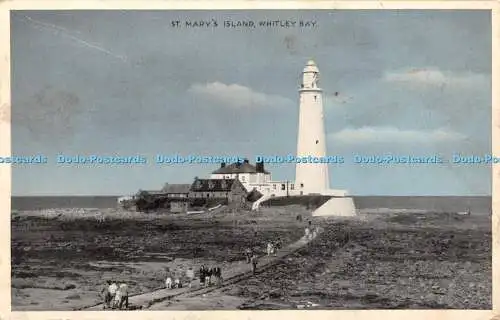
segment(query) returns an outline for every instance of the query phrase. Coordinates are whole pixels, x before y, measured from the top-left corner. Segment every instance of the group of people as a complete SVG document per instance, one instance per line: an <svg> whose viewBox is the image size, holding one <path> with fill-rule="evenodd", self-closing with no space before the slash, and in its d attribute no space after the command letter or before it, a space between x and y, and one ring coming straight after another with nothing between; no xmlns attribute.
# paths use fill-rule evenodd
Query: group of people
<svg viewBox="0 0 500 320"><path fill-rule="evenodd" d="M258 258L256 254L251 248L247 248L245 251L246 263L249 264L251 263L252 265L252 270L254 274L256 273L256 269L258 261Z"/></svg>
<svg viewBox="0 0 500 320"><path fill-rule="evenodd" d="M275 241L269 241L267 245L267 256L273 255L276 256L278 250L282 248L281 247L282 244L280 239L279 239Z"/></svg>
<svg viewBox="0 0 500 320"><path fill-rule="evenodd" d="M108 308L115 309L122 309L124 306L127 310L129 306L128 297L128 287L126 283L121 283L118 285L116 281L107 280L107 284L103 290L104 296L104 309ZM222 272L220 267L206 268L203 264L199 270L200 287L208 287L215 283L218 286L222 285ZM180 278L175 276L167 275L165 282L165 289L183 288L183 284ZM247 263L252 265L253 274L255 274L257 269L258 258L255 252L248 247L245 252L246 260ZM269 241L267 245L267 256L276 255L278 250L281 249L282 243L280 238L275 241ZM305 238L311 240L316 237L319 231L318 227L313 228L310 220L305 230ZM194 269L190 266L186 272L186 277L188 281L188 286L190 289L195 278Z"/></svg>
<svg viewBox="0 0 500 320"><path fill-rule="evenodd" d="M200 285L203 286L207 287L213 284L214 282L219 287L222 283L222 272L220 267L218 267L206 268L203 264L200 268L199 273Z"/></svg>
<svg viewBox="0 0 500 320"><path fill-rule="evenodd" d="M222 284L222 271L220 267L206 268L203 264L200 268L199 273L200 287L207 287L213 284L220 285ZM183 286L181 279L178 277L173 278L172 276L168 275L165 281L165 288L169 289L182 288ZM192 288L193 283L195 278L195 274L193 268L189 267L186 272L187 283L189 288Z"/></svg>
<svg viewBox="0 0 500 320"><path fill-rule="evenodd" d="M165 288L170 289L182 288L184 283L181 281L186 279L182 279L178 276L178 273L173 273L172 275L168 274L165 281ZM195 277L194 275L194 271L192 267L189 267L186 271L185 278L186 278L188 283L188 287L190 288L192 287L192 283Z"/></svg>
<svg viewBox="0 0 500 320"><path fill-rule="evenodd" d="M258 261L258 257L257 255L251 248L247 248L245 251L246 263L252 265L252 270L253 274L256 274ZM281 249L282 244L280 239L273 241L269 241L267 245L267 256L273 255L276 256L277 252L277 250Z"/></svg>
<svg viewBox="0 0 500 320"><path fill-rule="evenodd" d="M104 298L104 302L103 309L121 309L124 307L128 310L128 287L126 283L121 283L118 285L116 281L108 280L102 291Z"/></svg>
<svg viewBox="0 0 500 320"><path fill-rule="evenodd" d="M311 240L315 238L319 232L319 228L316 226L317 227L313 227L311 221L309 221L308 225L305 229L305 237L307 240Z"/></svg>
<svg viewBox="0 0 500 320"><path fill-rule="evenodd" d="M172 275L171 277L169 274L166 278L165 283L165 288L169 289L182 288L182 282L181 282L179 277L175 277L173 281Z"/></svg>

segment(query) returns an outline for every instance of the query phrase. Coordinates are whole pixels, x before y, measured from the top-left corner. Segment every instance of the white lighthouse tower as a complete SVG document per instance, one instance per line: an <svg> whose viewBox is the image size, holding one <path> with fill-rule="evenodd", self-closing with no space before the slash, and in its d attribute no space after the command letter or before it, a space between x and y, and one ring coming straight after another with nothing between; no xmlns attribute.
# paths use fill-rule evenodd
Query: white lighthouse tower
<svg viewBox="0 0 500 320"><path fill-rule="evenodd" d="M319 70L314 61L310 60L303 70L301 87L299 91L300 96L299 119L297 150L297 157L316 157L321 158L326 156L326 145L323 110L322 90L319 86ZM322 194L329 190L329 184L328 163L307 163L296 163L296 184L301 193L305 195L313 193L318 194Z"/></svg>
<svg viewBox="0 0 500 320"><path fill-rule="evenodd" d="M294 183L289 184L290 180L282 181L270 181L254 186L264 195L252 204L252 210L258 210L261 203L273 197L288 197L314 195L330 196L327 201L313 211L312 216L353 216L357 214L353 198L348 196L347 190L329 189L329 175L326 148L326 136L324 122L322 91L319 85L319 70L314 61L309 60L302 73L301 87L299 91L300 98L297 153L297 157L303 159L307 157L307 161L296 162L296 174Z"/></svg>
<svg viewBox="0 0 500 320"><path fill-rule="evenodd" d="M326 155L326 136L325 132L322 94L322 90L319 86L319 70L314 61L309 60L302 73L302 81L300 91L299 123L297 147L297 157L301 157L325 159ZM296 163L296 179L295 184L297 187L300 195L314 194L327 195L332 197L313 212L313 216L352 216L356 215L355 205L353 199L347 195L347 190L334 190L329 188L329 179L328 164L323 162Z"/></svg>

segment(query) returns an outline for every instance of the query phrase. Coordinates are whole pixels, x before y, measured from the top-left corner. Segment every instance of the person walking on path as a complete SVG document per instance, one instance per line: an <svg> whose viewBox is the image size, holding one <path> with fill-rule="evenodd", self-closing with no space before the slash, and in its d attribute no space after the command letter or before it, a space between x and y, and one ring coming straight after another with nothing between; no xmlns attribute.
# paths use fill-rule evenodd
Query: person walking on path
<svg viewBox="0 0 500 320"><path fill-rule="evenodd" d="M215 270L216 284L217 286L221 286L222 284L222 278L221 269L220 267L216 267Z"/></svg>
<svg viewBox="0 0 500 320"><path fill-rule="evenodd" d="M319 229L317 226L313 229L312 234L312 239L315 239L319 233Z"/></svg>
<svg viewBox="0 0 500 320"><path fill-rule="evenodd" d="M127 310L129 306L128 295L128 285L124 282L120 284L119 289L121 297L119 304L119 309L123 309L122 308L124 305Z"/></svg>
<svg viewBox="0 0 500 320"><path fill-rule="evenodd" d="M314 233L314 229L312 225L312 221L310 219L308 222L308 227L309 231L308 240L312 240L315 236Z"/></svg>
<svg viewBox="0 0 500 320"><path fill-rule="evenodd" d="M180 281L179 277L176 277L174 283L174 288L182 288L182 285Z"/></svg>
<svg viewBox="0 0 500 320"><path fill-rule="evenodd" d="M192 267L191 268L190 266L186 272L186 276L188 280L188 287L191 288L192 288L192 283L194 279L194 269L193 271Z"/></svg>
<svg viewBox="0 0 500 320"><path fill-rule="evenodd" d="M168 275L165 281L165 288L168 289L172 289L172 279L170 275Z"/></svg>
<svg viewBox="0 0 500 320"><path fill-rule="evenodd" d="M112 280L108 280L105 285L101 292L103 295L104 300L103 309L110 308L111 306L112 296L110 292L110 288L112 284Z"/></svg>
<svg viewBox="0 0 500 320"><path fill-rule="evenodd" d="M257 264L258 263L256 254L254 253L251 258L252 270L252 271L254 275L256 274Z"/></svg>
<svg viewBox="0 0 500 320"><path fill-rule="evenodd" d="M280 238L279 237L276 241L275 246L275 250L277 251L281 249L282 247L282 243Z"/></svg>
<svg viewBox="0 0 500 320"><path fill-rule="evenodd" d="M247 248L245 252L246 260L247 264L251 263L250 262L250 261L252 254L252 250L249 248Z"/></svg>
<svg viewBox="0 0 500 320"><path fill-rule="evenodd" d="M114 309L119 308L121 300L122 300L122 293L117 285L117 290L116 290L112 305L112 309Z"/></svg>
<svg viewBox="0 0 500 320"><path fill-rule="evenodd" d="M277 240L276 240L272 242L273 246L273 248L272 252L275 257L277 256L277 252L279 248L279 245Z"/></svg>
<svg viewBox="0 0 500 320"><path fill-rule="evenodd" d="M205 287L209 287L211 284L211 278L213 271L212 273L212 268L205 270Z"/></svg>
<svg viewBox="0 0 500 320"><path fill-rule="evenodd" d="M118 287L115 281L110 281L111 283L108 288L109 298L109 304L111 308L114 308L114 302L115 298L118 288Z"/></svg>
<svg viewBox="0 0 500 320"><path fill-rule="evenodd" d="M267 245L267 256L271 256L269 255L273 254L273 246L272 242L269 241Z"/></svg>
<svg viewBox="0 0 500 320"><path fill-rule="evenodd" d="M204 266L202 265L200 268L199 272L200 286L204 286L205 284L206 270Z"/></svg>

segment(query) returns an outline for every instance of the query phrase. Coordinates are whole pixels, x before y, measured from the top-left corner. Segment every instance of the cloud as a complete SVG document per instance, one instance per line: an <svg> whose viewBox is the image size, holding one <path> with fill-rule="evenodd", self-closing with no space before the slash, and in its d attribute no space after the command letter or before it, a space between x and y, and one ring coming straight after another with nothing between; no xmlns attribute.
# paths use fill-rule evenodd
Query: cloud
<svg viewBox="0 0 500 320"><path fill-rule="evenodd" d="M378 143L432 143L449 142L462 140L467 138L465 135L452 131L444 129L438 129L431 131L403 130L393 127L363 127L355 129L345 129L335 133L330 134L329 138L334 141L349 144Z"/></svg>
<svg viewBox="0 0 500 320"><path fill-rule="evenodd" d="M290 99L281 96L257 92L250 88L236 84L232 84L228 85L220 82L211 82L213 83L199 84L193 84L188 90L189 93L209 99L224 106L238 108L261 107L275 107L293 103Z"/></svg>
<svg viewBox="0 0 500 320"><path fill-rule="evenodd" d="M489 81L489 77L484 74L468 72L469 73L462 73L446 72L442 71L437 68L412 68L398 71L386 72L383 77L384 82L399 83L418 85L437 86L441 87L444 86L453 86L468 87L480 85L484 85Z"/></svg>

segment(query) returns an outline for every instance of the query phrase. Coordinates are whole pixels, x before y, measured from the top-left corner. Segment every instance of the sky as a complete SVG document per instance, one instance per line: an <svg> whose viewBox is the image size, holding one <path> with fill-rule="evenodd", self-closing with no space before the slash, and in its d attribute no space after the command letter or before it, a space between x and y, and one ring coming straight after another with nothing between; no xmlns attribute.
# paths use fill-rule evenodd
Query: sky
<svg viewBox="0 0 500 320"><path fill-rule="evenodd" d="M362 10L274 11L15 11L11 13L12 154L19 156L42 154L50 158L47 164L12 166L12 195L120 195L161 188L164 183L191 183L194 177L208 177L220 164L162 165L154 163L155 154L203 155L248 157L253 164L256 155L288 155L296 152L300 74L307 61L312 58L320 69L320 85L324 91L324 108L328 155L344 156L345 164L330 164L330 188L346 189L355 195L491 195L491 166L474 164L362 165L352 163L353 155L382 155L441 156L448 160L454 153L482 156L491 152L491 20L489 11L443 10ZM92 166L55 164L56 154L142 156L149 157L149 164ZM275 180L295 179L294 164L265 164ZM253 21L257 27L224 28L223 21ZM261 27L258 21L296 21L294 26ZM187 27L186 22L217 21L218 26ZM315 22L314 26L299 27L299 21ZM175 28L171 21L181 21Z"/></svg>

